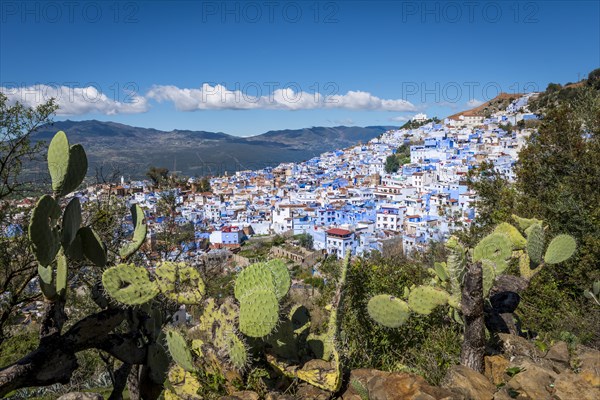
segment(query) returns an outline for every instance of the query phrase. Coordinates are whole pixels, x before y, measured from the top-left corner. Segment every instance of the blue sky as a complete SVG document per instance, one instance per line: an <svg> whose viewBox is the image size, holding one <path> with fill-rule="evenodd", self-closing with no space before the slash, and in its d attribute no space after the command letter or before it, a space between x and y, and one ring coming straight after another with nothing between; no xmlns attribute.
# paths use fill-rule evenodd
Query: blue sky
<svg viewBox="0 0 600 400"><path fill-rule="evenodd" d="M526 92L544 89L549 82L575 82L600 65L600 2L594 1L484 1L480 2L344 1L88 1L4 1L0 2L0 87L11 99L33 104L53 96L60 96L61 111L56 119L98 119L166 130L181 129L216 131L245 136L277 129L343 125L398 125L418 112L444 117L494 97L499 92Z"/></svg>

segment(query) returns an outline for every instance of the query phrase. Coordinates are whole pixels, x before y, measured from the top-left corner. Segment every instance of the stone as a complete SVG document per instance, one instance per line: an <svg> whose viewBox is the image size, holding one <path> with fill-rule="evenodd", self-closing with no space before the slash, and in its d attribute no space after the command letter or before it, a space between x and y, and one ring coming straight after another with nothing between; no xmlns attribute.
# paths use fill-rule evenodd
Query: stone
<svg viewBox="0 0 600 400"><path fill-rule="evenodd" d="M252 391L244 390L246 391L239 391L232 393L232 396L239 399L246 400L259 400L260 396L256 392Z"/></svg>
<svg viewBox="0 0 600 400"><path fill-rule="evenodd" d="M555 368L555 372L561 372L569 367L570 360L570 356L568 346L566 342L560 341L553 346L552 346L544 358L552 362Z"/></svg>
<svg viewBox="0 0 600 400"><path fill-rule="evenodd" d="M553 386L554 382L558 375L550 369L544 368L529 360L525 360L520 363L519 367L523 369L517 373L506 383L506 388L509 392L518 393L517 399L530 399L534 400L541 399L549 399L554 391Z"/></svg>
<svg viewBox="0 0 600 400"><path fill-rule="evenodd" d="M72 392L63 395L58 398L57 400L104 400L103 396L97 393L89 392Z"/></svg>
<svg viewBox="0 0 600 400"><path fill-rule="evenodd" d="M580 376L594 387L600 388L600 351L582 346L578 346L576 353L575 360L580 372Z"/></svg>
<svg viewBox="0 0 600 400"><path fill-rule="evenodd" d="M367 393L369 400L390 400L395 399L418 400L463 400L464 396L452 392L446 389L436 387L429 385L421 376L403 372L386 372L370 369L360 369L351 371L350 382L355 381L359 383L352 385L351 383L341 397L344 400L361 400L363 399L356 389L356 385L361 385Z"/></svg>
<svg viewBox="0 0 600 400"><path fill-rule="evenodd" d="M326 400L330 399L332 394L324 390L318 388L307 383L301 383L297 389L296 396L298 399L317 400Z"/></svg>
<svg viewBox="0 0 600 400"><path fill-rule="evenodd" d="M492 400L496 387L483 375L467 367L460 365L455 365L448 370L442 386L447 388L451 388L463 394L467 399Z"/></svg>
<svg viewBox="0 0 600 400"><path fill-rule="evenodd" d="M275 392L270 392L265 396L265 400L295 400L297 399L293 396Z"/></svg>
<svg viewBox="0 0 600 400"><path fill-rule="evenodd" d="M565 371L558 376L554 383L554 393L555 397L561 400L568 400L572 399L583 400L596 400L600 399L600 388L594 386L587 381L581 376L570 371Z"/></svg>
<svg viewBox="0 0 600 400"><path fill-rule="evenodd" d="M485 375L492 384L497 385L504 383L508 380L508 375L506 374L506 370L509 365L509 361L505 358L499 355L492 356L485 356Z"/></svg>
<svg viewBox="0 0 600 400"><path fill-rule="evenodd" d="M543 355L533 343L522 337L514 335L499 333L498 337L501 343L506 357L509 358L516 356L525 356L537 361L543 357Z"/></svg>

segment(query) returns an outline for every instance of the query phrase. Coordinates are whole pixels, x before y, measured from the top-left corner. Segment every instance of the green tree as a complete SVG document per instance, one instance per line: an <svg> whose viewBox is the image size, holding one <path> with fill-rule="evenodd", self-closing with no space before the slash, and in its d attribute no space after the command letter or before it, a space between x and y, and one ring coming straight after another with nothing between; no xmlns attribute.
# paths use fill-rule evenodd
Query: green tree
<svg viewBox="0 0 600 400"><path fill-rule="evenodd" d="M151 166L146 173L146 175L152 182L154 186L159 187L167 180L169 172L167 168Z"/></svg>
<svg viewBox="0 0 600 400"><path fill-rule="evenodd" d="M394 155L390 155L386 158L385 167L385 171L388 173L394 173L398 171L400 165L396 156Z"/></svg>
<svg viewBox="0 0 600 400"><path fill-rule="evenodd" d="M39 155L44 142L32 143L31 136L38 128L51 122L57 107L53 99L34 108L25 106L19 102L12 104L4 94L0 92L0 343L9 336L6 327L17 315L17 311L24 305L38 299L39 293L29 290L29 282L37 274L35 261L29 249L30 243L27 237L21 233L26 231L29 217L29 208L15 208L15 203L9 199L21 197L25 192L27 185L21 174L25 163L35 160Z"/></svg>
<svg viewBox="0 0 600 400"><path fill-rule="evenodd" d="M532 135L527 145L519 154L519 160L516 166L516 186L519 196L518 203L521 214L534 216L547 222L552 233L567 232L576 238L580 246L577 255L566 266L555 270L556 278L574 290L600 277L598 266L600 262L600 178L600 91L587 87L581 87L575 99L562 101L556 106L547 109L538 132Z"/></svg>
<svg viewBox="0 0 600 400"><path fill-rule="evenodd" d="M312 250L313 248L314 241L313 236L307 233L303 233L301 234L296 236L297 241L298 240L300 245L308 250Z"/></svg>

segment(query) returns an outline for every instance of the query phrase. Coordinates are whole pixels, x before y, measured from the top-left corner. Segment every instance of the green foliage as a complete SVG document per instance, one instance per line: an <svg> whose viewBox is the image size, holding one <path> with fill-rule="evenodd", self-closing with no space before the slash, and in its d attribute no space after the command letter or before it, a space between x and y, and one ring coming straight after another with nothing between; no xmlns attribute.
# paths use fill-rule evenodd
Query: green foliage
<svg viewBox="0 0 600 400"><path fill-rule="evenodd" d="M166 168L151 166L146 173L146 175L152 182L154 186L159 186L164 183L167 179L168 178L169 170Z"/></svg>
<svg viewBox="0 0 600 400"><path fill-rule="evenodd" d="M313 236L307 233L301 233L303 234L295 235L294 238L299 241L300 246L301 246L308 250L313 250L314 240Z"/></svg>
<svg viewBox="0 0 600 400"><path fill-rule="evenodd" d="M400 166L399 160L394 154L390 155L386 158L385 167L385 172L389 174L389 173L393 173L397 172Z"/></svg>
<svg viewBox="0 0 600 400"><path fill-rule="evenodd" d="M0 369L17 361L36 348L39 342L38 333L35 329L27 329L7 339L0 344Z"/></svg>

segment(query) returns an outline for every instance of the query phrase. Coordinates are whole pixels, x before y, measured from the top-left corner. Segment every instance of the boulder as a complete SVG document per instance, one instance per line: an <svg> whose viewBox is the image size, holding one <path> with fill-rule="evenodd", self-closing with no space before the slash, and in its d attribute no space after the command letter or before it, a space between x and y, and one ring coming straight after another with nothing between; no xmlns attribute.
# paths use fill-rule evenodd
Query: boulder
<svg viewBox="0 0 600 400"><path fill-rule="evenodd" d="M386 372L370 369L359 369L351 372L350 381L356 383L350 384L341 397L344 400L362 400L366 394L370 400L390 400L395 399L418 400L461 400L465 397L457 394L449 390L436 387L430 385L421 377L417 375L403 372ZM367 393L359 393L356 389Z"/></svg>
<svg viewBox="0 0 600 400"><path fill-rule="evenodd" d="M568 346L565 342L561 341L552 346L544 358L552 362L555 372L561 372L569 368L570 356Z"/></svg>
<svg viewBox="0 0 600 400"><path fill-rule="evenodd" d="M543 358L543 355L533 343L522 337L514 335L499 333L498 337L501 343L506 357L509 358L516 356L525 356L537 361L538 360Z"/></svg>
<svg viewBox="0 0 600 400"><path fill-rule="evenodd" d="M582 346L578 346L575 357L576 364L578 365L581 377L593 386L600 389L600 351Z"/></svg>
<svg viewBox="0 0 600 400"><path fill-rule="evenodd" d="M583 400L596 400L600 399L600 388L594 386L581 376L570 371L565 371L558 376L554 383L554 393L555 397L561 400L568 400L572 399Z"/></svg>
<svg viewBox="0 0 600 400"><path fill-rule="evenodd" d="M509 378L505 371L509 365L509 361L505 358L499 355L492 356L485 356L485 375L488 379L493 385L499 385L506 382Z"/></svg>
<svg viewBox="0 0 600 400"><path fill-rule="evenodd" d="M296 394L297 399L318 400L326 400L331 399L332 393L318 388L307 383L301 383L298 387Z"/></svg>
<svg viewBox="0 0 600 400"><path fill-rule="evenodd" d="M460 365L456 365L449 369L445 378L444 379L443 387L450 388L454 391L462 394L467 399L488 400L492 400L496 387L483 375L467 367Z"/></svg>
<svg viewBox="0 0 600 400"><path fill-rule="evenodd" d="M550 398L554 390L553 385L558 375L550 369L542 367L529 360L525 360L518 366L523 369L512 377L506 384L506 390L515 394L517 399L531 399L533 400Z"/></svg>

